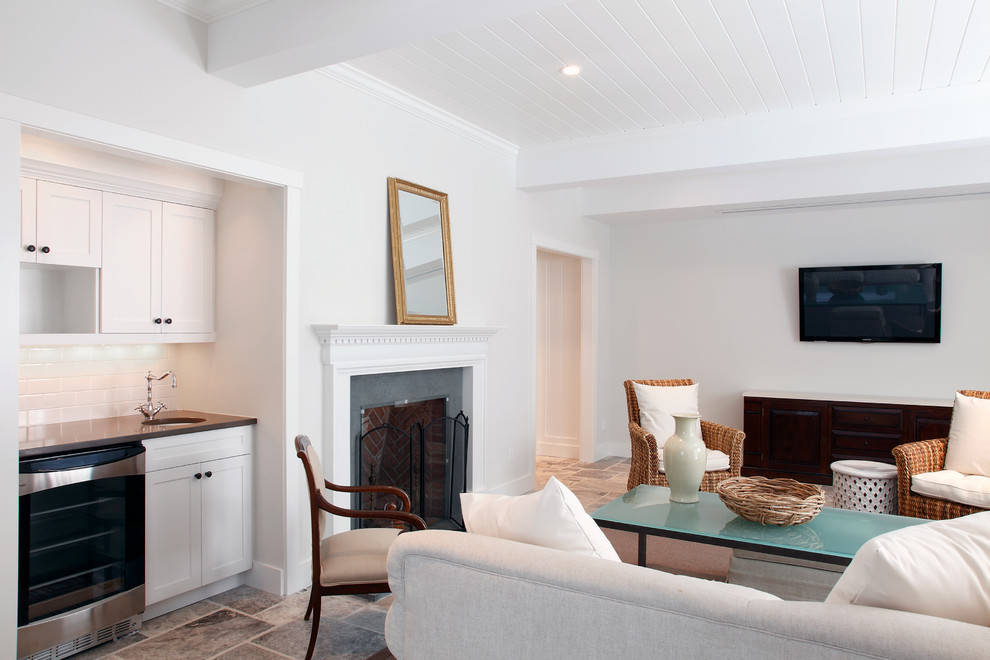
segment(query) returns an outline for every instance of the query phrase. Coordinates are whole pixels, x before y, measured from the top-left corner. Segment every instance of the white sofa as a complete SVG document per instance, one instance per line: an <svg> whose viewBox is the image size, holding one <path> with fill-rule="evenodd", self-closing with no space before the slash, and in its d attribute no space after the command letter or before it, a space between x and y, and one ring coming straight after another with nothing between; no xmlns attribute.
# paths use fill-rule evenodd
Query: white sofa
<svg viewBox="0 0 990 660"><path fill-rule="evenodd" d="M714 658L767 660L771 658L986 658L990 647L990 628L930 616L857 605L786 601L747 587L669 574L664 572L491 537L449 531L429 530L400 535L389 554L389 581L395 598L387 617L385 631L388 648L398 660L513 658L567 659L590 658Z"/></svg>

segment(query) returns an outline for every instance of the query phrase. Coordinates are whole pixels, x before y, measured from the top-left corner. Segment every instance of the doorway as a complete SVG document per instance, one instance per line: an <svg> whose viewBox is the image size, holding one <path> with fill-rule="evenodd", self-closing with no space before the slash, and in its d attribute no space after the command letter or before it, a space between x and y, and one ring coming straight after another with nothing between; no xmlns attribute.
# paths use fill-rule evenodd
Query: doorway
<svg viewBox="0 0 990 660"><path fill-rule="evenodd" d="M591 463L594 447L594 350L594 258L544 246L538 245L536 249L534 337L535 355L535 455L577 459Z"/></svg>

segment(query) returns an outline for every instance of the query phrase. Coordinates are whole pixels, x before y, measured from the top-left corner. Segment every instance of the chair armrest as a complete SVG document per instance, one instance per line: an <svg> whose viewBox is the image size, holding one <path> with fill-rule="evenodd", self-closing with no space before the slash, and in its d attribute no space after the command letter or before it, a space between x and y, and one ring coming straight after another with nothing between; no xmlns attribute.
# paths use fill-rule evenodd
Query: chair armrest
<svg viewBox="0 0 990 660"><path fill-rule="evenodd" d="M946 438L919 441L900 445L892 449L898 471L898 478L910 481L910 477L917 474L939 471L943 469L948 441Z"/></svg>
<svg viewBox="0 0 990 660"><path fill-rule="evenodd" d="M708 421L701 420L702 438L706 446L710 449L722 451L731 457L734 452L738 452L741 457L745 435L743 431L727 426Z"/></svg>
<svg viewBox="0 0 990 660"><path fill-rule="evenodd" d="M631 440L631 458L630 471L627 483L627 489L630 490L640 484L658 485L659 459L656 439L653 435L634 422L629 422L628 426Z"/></svg>
<svg viewBox="0 0 990 660"><path fill-rule="evenodd" d="M357 510L340 507L330 502L318 491L316 498L316 503L319 508L331 514L349 518L366 519L383 519L406 523L417 529L427 529L425 521L417 515L406 511L370 510Z"/></svg>
<svg viewBox="0 0 990 660"><path fill-rule="evenodd" d="M628 425L630 434L633 439L640 442L644 442L656 446L656 439L653 434L649 433L639 425L634 422L630 422Z"/></svg>
<svg viewBox="0 0 990 660"><path fill-rule="evenodd" d="M745 434L742 430L708 421L701 420L702 438L706 446L710 449L721 451L729 456L730 464L730 473L734 476L739 476L741 472Z"/></svg>
<svg viewBox="0 0 990 660"><path fill-rule="evenodd" d="M335 491L353 493L374 493L394 495L400 499L402 503L401 511L411 512L411 503L407 493L402 489L395 487L383 485L347 486L340 485L324 480L326 488Z"/></svg>

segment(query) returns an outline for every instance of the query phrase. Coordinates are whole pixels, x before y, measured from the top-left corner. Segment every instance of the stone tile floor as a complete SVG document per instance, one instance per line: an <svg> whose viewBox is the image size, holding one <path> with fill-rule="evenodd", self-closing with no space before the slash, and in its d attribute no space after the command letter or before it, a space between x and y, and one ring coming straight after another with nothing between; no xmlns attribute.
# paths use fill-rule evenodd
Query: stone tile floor
<svg viewBox="0 0 990 660"><path fill-rule="evenodd" d="M299 660L305 657L312 623L303 620L308 598L308 589L284 598L250 587L242 586L146 622L138 633L74 656L72 660ZM363 660L382 653L386 647L383 633L385 616L392 599L391 595L377 596L340 596L324 598L320 631L314 656L315 660ZM551 476L555 476L575 494L589 513L625 493L630 459L611 456L588 465L573 459L538 457L535 470L536 488L541 489Z"/></svg>
<svg viewBox="0 0 990 660"><path fill-rule="evenodd" d="M284 598L247 586L242 586L145 622L139 632L74 656L73 660L278 660L305 658L312 623L303 620L309 594L306 590ZM320 630L314 655L314 660L364 660L384 650L384 618L393 597L337 596L324 599Z"/></svg>

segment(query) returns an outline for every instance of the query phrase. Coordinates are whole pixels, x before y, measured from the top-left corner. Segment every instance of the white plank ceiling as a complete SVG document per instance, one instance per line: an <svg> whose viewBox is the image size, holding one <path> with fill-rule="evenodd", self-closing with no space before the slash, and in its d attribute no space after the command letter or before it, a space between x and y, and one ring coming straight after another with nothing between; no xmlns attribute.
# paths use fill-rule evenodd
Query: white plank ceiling
<svg viewBox="0 0 990 660"><path fill-rule="evenodd" d="M980 93L990 91L990 0L576 0L353 59L345 64L446 111L521 148L597 136L608 136L728 118L896 99L920 100L943 89L968 87ZM208 22L260 4L258 0L161 0ZM559 70L570 63L583 67L580 76L563 76Z"/></svg>
<svg viewBox="0 0 990 660"><path fill-rule="evenodd" d="M725 118L914 95L919 97L942 88L981 85L986 90L990 55L990 0L579 0L570 3L363 57L349 64L520 146L631 132ZM568 64L580 64L583 73L573 78L562 75L559 69Z"/></svg>

